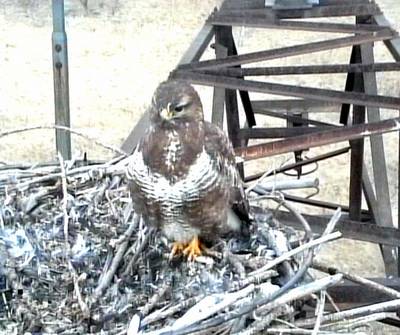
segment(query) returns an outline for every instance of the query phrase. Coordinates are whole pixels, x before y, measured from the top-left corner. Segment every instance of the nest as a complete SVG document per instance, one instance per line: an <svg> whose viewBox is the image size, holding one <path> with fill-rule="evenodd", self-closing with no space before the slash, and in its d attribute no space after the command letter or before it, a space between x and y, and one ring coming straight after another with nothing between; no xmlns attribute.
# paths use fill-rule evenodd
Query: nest
<svg viewBox="0 0 400 335"><path fill-rule="evenodd" d="M344 331L348 332L372 319L380 319L387 316L381 308L378 313L352 312L338 318L337 313L326 314L324 310L327 288L338 283L344 275L336 274L315 280L308 270L322 243L339 237L340 233L331 233L340 215L338 210L323 236L315 240L305 220L283 199L271 194L263 195L277 201L295 214L304 226L304 233L299 233L281 225L268 210L252 206L253 216L249 237L233 236L222 238L203 256L198 257L194 263L182 259L170 259L171 244L157 231L145 226L139 216L133 211L125 177L126 158L121 157L105 163L89 164L68 161L46 166L7 166L0 169L0 332L13 333L31 332L65 334L102 333L116 334L257 334L261 332L281 334L289 333L304 334ZM305 305L315 310L315 316L307 319L303 312Z"/></svg>

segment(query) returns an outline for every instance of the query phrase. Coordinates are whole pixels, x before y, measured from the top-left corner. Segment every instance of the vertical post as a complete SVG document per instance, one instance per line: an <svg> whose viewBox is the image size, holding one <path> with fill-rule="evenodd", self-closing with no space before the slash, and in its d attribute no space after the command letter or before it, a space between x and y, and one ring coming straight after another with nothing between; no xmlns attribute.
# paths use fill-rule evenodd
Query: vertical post
<svg viewBox="0 0 400 335"><path fill-rule="evenodd" d="M234 148L242 146L239 136L240 125L238 104L237 99L237 91L233 89L225 89L225 106L227 122L227 126L228 134ZM227 49L227 55L230 56L234 54L234 43L231 26L220 26L216 27L215 36L215 40L216 44L219 44ZM240 174L243 179L244 176L243 163L239 163L237 166Z"/></svg>
<svg viewBox="0 0 400 335"><path fill-rule="evenodd" d="M349 206L349 216L351 220L361 221L362 193L362 182L364 154L364 138L360 139L350 141L351 150L350 183ZM365 123L365 106L353 105L353 124ZM362 73L355 73L353 76L353 91L358 92L364 92L364 82ZM352 56L353 63L362 63L360 46L353 46Z"/></svg>
<svg viewBox="0 0 400 335"><path fill-rule="evenodd" d="M233 146L237 147L241 146L240 140L238 136L239 131L240 127L238 107L236 90L232 89L225 89L225 106L226 110L227 122L228 133ZM215 40L216 44L219 44L227 49L227 55L229 56L233 55L233 43L232 26L217 26L215 33Z"/></svg>
<svg viewBox="0 0 400 335"><path fill-rule="evenodd" d="M350 104L346 103L343 103L341 107L340 117L340 121L339 122L344 125L347 125L350 113ZM354 87L355 79L355 73L351 72L347 74L347 76L345 86L345 91L353 91ZM353 46L352 49L350 59L350 64L352 64L356 63L355 58L355 46Z"/></svg>
<svg viewBox="0 0 400 335"><path fill-rule="evenodd" d="M239 90L239 94L241 98L243 107L246 117L246 127L250 127L251 128L256 125L256 122L255 117L250 99L248 91L245 91ZM235 42L232 34L232 55L238 55L238 53ZM241 65L237 65L236 68L241 68ZM248 139L246 139L246 141L245 145L247 145ZM244 77L242 76L238 78L244 79Z"/></svg>
<svg viewBox="0 0 400 335"><path fill-rule="evenodd" d="M212 123L216 124L222 129L224 125L224 119L225 97L225 88L214 87L213 99L212 116ZM228 54L228 50L225 46L220 43L221 40L220 27L216 26L215 29L215 53L216 59L225 58Z"/></svg>
<svg viewBox="0 0 400 335"><path fill-rule="evenodd" d="M67 38L65 30L64 9L64 0L52 0L53 27L52 40L53 71L54 83L55 120L55 125L70 127L69 94L68 67ZM57 149L65 160L71 159L71 138L69 132L62 130L56 130L56 147Z"/></svg>
<svg viewBox="0 0 400 335"><path fill-rule="evenodd" d="M378 225L386 227L394 227L393 222L387 170L383 138L381 134L370 136L372 164L374 179L376 198L378 204L377 217L374 218ZM393 247L382 245L381 247L387 276L398 276L398 264L397 249ZM363 74L365 94L377 95L377 85L376 74L373 72L364 72ZM373 43L361 44L361 57L363 63L372 64L375 62L373 48ZM379 107L367 107L367 112L368 122L379 122L381 119Z"/></svg>
<svg viewBox="0 0 400 335"><path fill-rule="evenodd" d="M398 171L398 181L397 179L398 187L398 191L397 193L398 199L397 205L398 203L397 211L398 209L397 218L397 224L398 222L397 228L400 229L400 132L398 132L398 167L397 165ZM400 277L400 246L398 249L397 247L398 261L398 271Z"/></svg>

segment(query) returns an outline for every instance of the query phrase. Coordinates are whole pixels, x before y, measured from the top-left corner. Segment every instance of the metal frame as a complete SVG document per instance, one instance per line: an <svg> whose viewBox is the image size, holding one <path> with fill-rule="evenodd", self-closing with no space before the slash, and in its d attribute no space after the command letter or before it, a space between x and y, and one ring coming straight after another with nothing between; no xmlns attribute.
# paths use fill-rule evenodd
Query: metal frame
<svg viewBox="0 0 400 335"><path fill-rule="evenodd" d="M275 172L282 172L350 152L351 158L351 181L349 187L349 205L342 208L350 214L340 221L338 228L348 238L381 244L387 275L396 277L391 284L400 289L397 250L400 245L400 231L393 227L382 133L399 130L400 118L381 121L379 108L400 109L400 97L377 95L376 71L400 71L400 40L375 3L367 0L320 0L318 5L308 8L291 10L268 8L264 7L264 0L225 0L219 10L215 10L207 20L171 76L197 84L210 86L214 88L212 121L222 126L226 114L228 133L238 155L245 160L256 159L284 153L288 153L339 142L347 142L350 146L309 159L298 161ZM295 30L349 33L354 35L293 46L244 54L238 53L232 33L232 26ZM352 47L350 64L332 64L299 66L241 67L246 64L334 49ZM266 81L249 80L245 77L316 74L325 73L347 73L346 84L343 91L271 83ZM372 295L365 298L352 286L345 283L331 294L342 298L340 302L354 305L377 301L382 298ZM252 128L255 124L255 116L261 114L286 119L288 123L288 128ZM374 63L372 43L383 41L393 56L394 62ZM133 150L146 125L145 115L122 146L128 154ZM372 182L364 163L364 139L370 135L374 177ZM292 196L288 196L287 200L330 209L336 208L338 204ZM319 112L339 113L340 119L337 124L309 119L308 114ZM354 24L303 21L308 18L328 18L338 16L354 16ZM328 221L327 217L305 215L315 232L321 233ZM289 99L250 101L249 92L255 92L287 96ZM214 36L216 58L212 60L201 60L202 55ZM244 126L239 125L238 97L243 103L247 121ZM278 212L278 220L294 226L296 222L288 213ZM250 138L281 138L275 141L248 146ZM362 193L368 202L368 211L361 208ZM247 177L242 167L245 180L254 180L264 172ZM348 124L350 111L353 115L352 124Z"/></svg>

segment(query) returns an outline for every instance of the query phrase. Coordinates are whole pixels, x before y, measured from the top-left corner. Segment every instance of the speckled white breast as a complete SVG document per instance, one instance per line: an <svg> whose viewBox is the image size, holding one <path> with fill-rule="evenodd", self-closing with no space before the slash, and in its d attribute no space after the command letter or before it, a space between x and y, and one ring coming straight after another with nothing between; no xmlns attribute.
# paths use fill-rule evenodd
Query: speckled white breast
<svg viewBox="0 0 400 335"><path fill-rule="evenodd" d="M131 157L127 172L127 176L135 181L139 186L141 191L146 193L146 197L149 202L156 202L162 207L162 225L164 232L168 238L181 242L185 242L191 239L195 235L199 235L200 231L185 222L182 211L183 205L190 202L195 202L219 181L220 175L215 170L215 164L205 150L200 153L194 162L190 167L186 175L181 176L176 182L158 173L154 173L145 163L143 157L142 152L136 150Z"/></svg>

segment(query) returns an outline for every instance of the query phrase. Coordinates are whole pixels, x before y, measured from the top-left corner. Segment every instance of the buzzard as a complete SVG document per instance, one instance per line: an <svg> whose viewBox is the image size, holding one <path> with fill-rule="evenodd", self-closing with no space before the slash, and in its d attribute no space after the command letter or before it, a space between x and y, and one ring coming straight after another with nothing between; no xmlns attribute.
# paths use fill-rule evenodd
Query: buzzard
<svg viewBox="0 0 400 335"><path fill-rule="evenodd" d="M240 220L228 220L231 206L236 203L244 203L244 193L236 167L233 149L224 132L217 126L204 120L201 100L193 87L185 82L169 80L160 84L155 92L149 112L150 124L145 135L138 144L130 158L127 173L134 208L143 218L146 223L161 229L168 239L174 241L171 255L181 252L191 260L201 254L201 241L212 241L221 234L240 229Z"/></svg>

